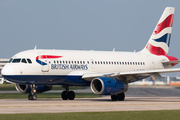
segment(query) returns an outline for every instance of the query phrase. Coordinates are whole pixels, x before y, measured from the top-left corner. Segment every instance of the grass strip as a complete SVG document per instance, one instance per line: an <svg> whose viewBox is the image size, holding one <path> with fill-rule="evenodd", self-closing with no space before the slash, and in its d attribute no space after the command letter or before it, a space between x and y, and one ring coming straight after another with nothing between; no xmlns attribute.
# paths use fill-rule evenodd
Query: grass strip
<svg viewBox="0 0 180 120"><path fill-rule="evenodd" d="M54 113L36 114L0 114L0 116L1 120L25 120L33 120L31 119L40 120L102 120L100 119L107 120L179 120L180 116L179 111L180 113L180 110L163 110L159 111L127 111L109 112L93 112L75 113Z"/></svg>
<svg viewBox="0 0 180 120"><path fill-rule="evenodd" d="M0 93L0 99L27 99L28 98L28 94L14 93ZM39 99L40 98L47 98L51 99L52 98L61 98L61 93L40 93L42 94L37 94L37 98ZM76 98L91 98L100 97L100 95L97 95L93 93L76 93Z"/></svg>

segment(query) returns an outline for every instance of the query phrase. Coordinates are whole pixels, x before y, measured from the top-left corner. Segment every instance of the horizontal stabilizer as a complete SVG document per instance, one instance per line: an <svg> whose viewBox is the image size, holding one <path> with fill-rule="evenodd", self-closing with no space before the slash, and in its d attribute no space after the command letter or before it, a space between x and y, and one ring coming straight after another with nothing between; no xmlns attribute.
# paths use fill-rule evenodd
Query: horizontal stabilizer
<svg viewBox="0 0 180 120"><path fill-rule="evenodd" d="M168 64L175 63L179 63L180 61L180 60L175 60L177 61L162 61L163 64Z"/></svg>

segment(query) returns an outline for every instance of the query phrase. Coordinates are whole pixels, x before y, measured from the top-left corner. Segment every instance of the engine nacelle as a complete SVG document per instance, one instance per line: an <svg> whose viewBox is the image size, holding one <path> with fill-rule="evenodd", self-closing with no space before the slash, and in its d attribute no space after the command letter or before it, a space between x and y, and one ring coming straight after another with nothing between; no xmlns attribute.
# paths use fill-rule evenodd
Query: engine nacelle
<svg viewBox="0 0 180 120"><path fill-rule="evenodd" d="M25 94L29 94L31 91L30 85L18 84L16 84L15 87L17 91ZM36 93L42 93L46 91L48 91L52 89L52 85L36 85Z"/></svg>
<svg viewBox="0 0 180 120"><path fill-rule="evenodd" d="M128 85L123 82L120 80L119 80L112 78L104 77L100 77L98 78L94 78L91 82L91 86L90 84L91 89L95 94L102 95L116 95L120 93L126 92L128 88Z"/></svg>

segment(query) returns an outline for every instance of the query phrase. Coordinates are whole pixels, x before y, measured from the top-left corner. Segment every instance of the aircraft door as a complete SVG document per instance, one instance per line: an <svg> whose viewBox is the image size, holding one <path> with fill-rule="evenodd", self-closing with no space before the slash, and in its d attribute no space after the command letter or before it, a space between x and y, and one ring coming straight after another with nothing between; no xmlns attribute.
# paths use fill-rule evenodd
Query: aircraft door
<svg viewBox="0 0 180 120"><path fill-rule="evenodd" d="M95 62L92 58L91 61L91 66L93 70L95 67Z"/></svg>
<svg viewBox="0 0 180 120"><path fill-rule="evenodd" d="M48 72L49 70L49 62L47 58L47 55L44 53L39 53L39 59L41 62L42 67L41 70L43 72Z"/></svg>
<svg viewBox="0 0 180 120"><path fill-rule="evenodd" d="M147 57L150 63L150 69L154 69L155 67L154 61L151 55L150 57L149 54Z"/></svg>

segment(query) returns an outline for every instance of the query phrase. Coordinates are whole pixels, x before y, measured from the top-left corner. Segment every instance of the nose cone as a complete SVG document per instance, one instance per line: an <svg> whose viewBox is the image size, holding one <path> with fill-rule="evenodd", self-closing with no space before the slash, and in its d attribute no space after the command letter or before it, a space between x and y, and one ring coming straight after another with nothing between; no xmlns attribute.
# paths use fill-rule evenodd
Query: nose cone
<svg viewBox="0 0 180 120"><path fill-rule="evenodd" d="M2 76L10 75L14 75L15 72L13 67L10 65L6 64L3 68L1 72L2 74Z"/></svg>

